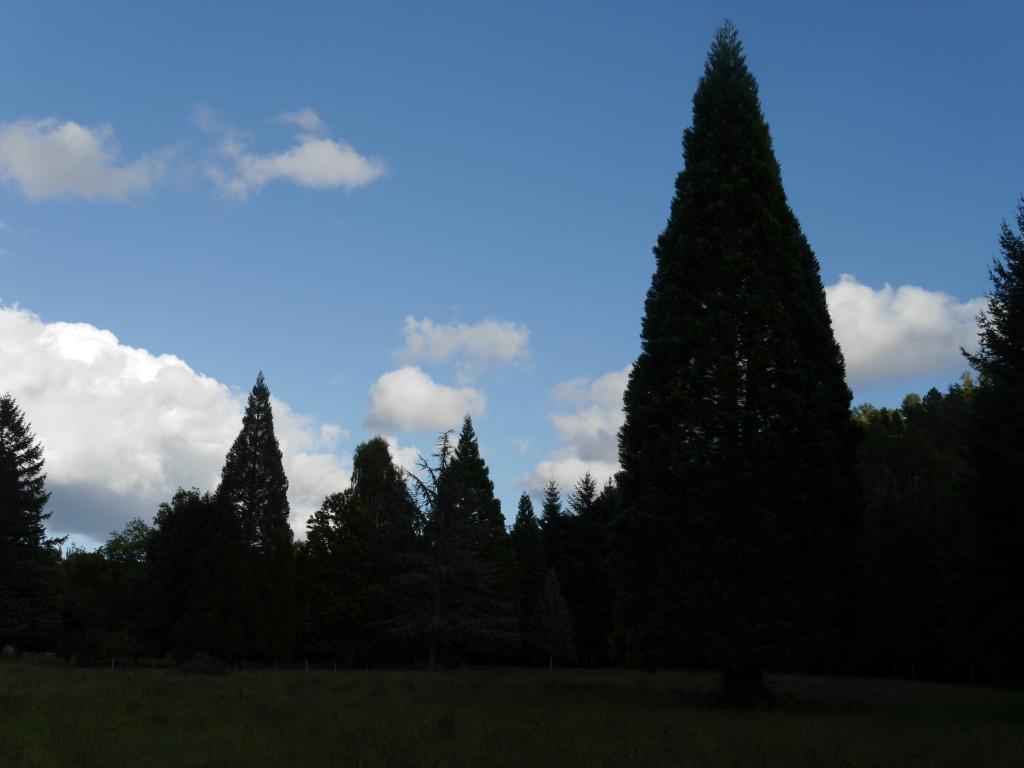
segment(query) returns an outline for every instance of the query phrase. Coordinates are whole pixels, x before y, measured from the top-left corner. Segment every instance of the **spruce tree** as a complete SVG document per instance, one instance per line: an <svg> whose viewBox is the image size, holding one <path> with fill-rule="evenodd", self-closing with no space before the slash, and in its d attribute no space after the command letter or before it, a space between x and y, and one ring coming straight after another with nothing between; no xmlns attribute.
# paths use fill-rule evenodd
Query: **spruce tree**
<svg viewBox="0 0 1024 768"><path fill-rule="evenodd" d="M540 525L542 532L546 557L549 564L559 562L561 555L561 530L563 526L565 517L562 507L560 490L555 480L551 478L545 486L541 512Z"/></svg>
<svg viewBox="0 0 1024 768"><path fill-rule="evenodd" d="M693 100L693 123L683 136L684 170L677 176L669 220L655 247L656 267L642 319L642 351L630 374L624 399L625 421L620 433L621 489L624 508L615 534L619 580L617 642L627 661L634 664L703 664L723 670L726 687L757 692L764 668L814 665L834 652L848 558L840 552L842 539L850 534L850 392L845 383L843 358L832 332L817 260L788 204L754 76L749 72L735 26L728 22L718 30Z"/></svg>
<svg viewBox="0 0 1024 768"><path fill-rule="evenodd" d="M59 603L56 547L61 540L46 537L45 522L51 515L45 509L50 495L45 488L43 448L37 441L14 398L9 393L0 397L0 648L7 644L28 647L41 647L52 638L59 621Z"/></svg>
<svg viewBox="0 0 1024 768"><path fill-rule="evenodd" d="M583 477L579 480L569 498L569 506L573 513L580 516L585 516L590 513L598 495L597 484L590 472L586 472Z"/></svg>
<svg viewBox="0 0 1024 768"><path fill-rule="evenodd" d="M244 543L251 553L239 590L256 592L252 596L260 608L253 617L249 635L252 641L251 654L267 659L283 657L291 651L295 614L293 534L289 524L288 482L284 471L281 451L275 435L269 389L261 371L248 398L241 430L226 458L216 496L232 511Z"/></svg>

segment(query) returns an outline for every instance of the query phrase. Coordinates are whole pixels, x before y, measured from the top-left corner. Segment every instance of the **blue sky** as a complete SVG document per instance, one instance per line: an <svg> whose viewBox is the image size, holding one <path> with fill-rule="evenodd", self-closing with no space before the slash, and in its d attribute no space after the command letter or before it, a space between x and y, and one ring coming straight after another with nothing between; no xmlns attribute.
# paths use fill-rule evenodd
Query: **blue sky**
<svg viewBox="0 0 1024 768"><path fill-rule="evenodd" d="M818 256L857 399L896 405L906 391L949 384L963 369L955 347L967 342L999 231L1024 189L1024 99L1019 98L1019 41L1024 5L1008 2L963 4L564 3L170 4L18 4L6 9L0 31L0 293L8 325L0 338L0 387L18 396L48 452L55 527L93 540L134 512L146 517L175 484L207 486L220 464L224 435L235 431L238 401L261 367L291 421L293 508L302 509L345 474L353 445L377 430L394 437L406 458L429 448L440 416L469 404L507 516L519 493L551 474L565 481L581 466L605 472L614 453L615 390L638 350L639 320L654 261L650 249L665 222L694 91L715 26L734 18L757 78L790 201ZM161 353L188 364L189 385L157 381ZM211 428L197 436L194 462L184 424ZM200 374L210 402L189 395ZM101 415L120 417L119 429L105 430Z"/></svg>

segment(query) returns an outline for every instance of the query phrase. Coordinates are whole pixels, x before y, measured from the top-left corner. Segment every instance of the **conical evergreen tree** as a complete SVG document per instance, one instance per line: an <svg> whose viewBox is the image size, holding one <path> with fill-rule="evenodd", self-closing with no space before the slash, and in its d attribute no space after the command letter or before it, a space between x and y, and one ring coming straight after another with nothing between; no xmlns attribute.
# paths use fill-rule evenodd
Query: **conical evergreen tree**
<svg viewBox="0 0 1024 768"><path fill-rule="evenodd" d="M985 311L979 318L979 350L966 358L980 376L976 398L974 451L979 480L976 493L978 516L985 530L988 556L981 576L986 589L980 599L988 617L982 630L990 659L986 673L990 679L1024 684L1024 667L1019 650L1024 642L1024 595L1020 586L1024 581L1024 496L1020 493L1024 472L1024 274L1024 198L1018 203L1016 232L1004 221L999 240L1002 255L990 267L991 286Z"/></svg>
<svg viewBox="0 0 1024 768"><path fill-rule="evenodd" d="M519 594L520 598L519 626L525 634L536 611L544 586L547 571L542 536L530 496L523 492L519 501L517 515L511 531L511 539L520 578Z"/></svg>
<svg viewBox="0 0 1024 768"><path fill-rule="evenodd" d="M47 538L44 524L51 514L44 511L49 498L45 485L43 452L13 397L7 393L0 398L0 648L9 643L18 646L39 646L52 638L59 621L59 604L56 545L62 540Z"/></svg>
<svg viewBox="0 0 1024 768"><path fill-rule="evenodd" d="M493 591L504 624L511 630L503 641L498 642L499 634L494 635L495 641L479 649L480 653L493 657L508 656L518 652L518 640L513 629L519 612L518 575L514 553L499 500L494 496L494 487L489 475L489 470L481 454L471 417L466 414L449 468L449 475L454 488L453 507L456 519L466 521L474 530L476 555L491 573L489 589Z"/></svg>
<svg viewBox="0 0 1024 768"><path fill-rule="evenodd" d="M283 467L281 450L275 435L269 389L261 371L249 396L241 430L226 458L216 496L233 512L244 544L250 549L249 574L237 588L244 592L254 592L261 609L252 618L254 624L248 634L252 641L251 654L265 658L280 658L290 653L293 644L295 609L293 534L289 524L288 482Z"/></svg>
<svg viewBox="0 0 1024 768"><path fill-rule="evenodd" d="M569 505L574 514L581 516L587 516L591 511L598 495L598 491L596 482L588 470L584 475L577 483L569 498Z"/></svg>
<svg viewBox="0 0 1024 768"><path fill-rule="evenodd" d="M669 221L654 250L657 266L645 304L641 353L630 374L624 402L625 421L620 433L621 489L625 508L616 535L619 570L618 641L625 658L634 664L701 663L724 670L727 683L757 689L762 669L784 665L810 665L834 642L841 596L843 513L849 506L849 390L845 384L843 358L833 335L818 264L788 204L754 78L747 67L735 26L727 22L717 33L693 100L693 125L683 133L684 169L677 177Z"/></svg>
<svg viewBox="0 0 1024 768"><path fill-rule="evenodd" d="M561 559L561 535L565 517L561 501L561 493L559 487L554 479L550 479L545 487L541 511L540 523L547 562L551 567Z"/></svg>

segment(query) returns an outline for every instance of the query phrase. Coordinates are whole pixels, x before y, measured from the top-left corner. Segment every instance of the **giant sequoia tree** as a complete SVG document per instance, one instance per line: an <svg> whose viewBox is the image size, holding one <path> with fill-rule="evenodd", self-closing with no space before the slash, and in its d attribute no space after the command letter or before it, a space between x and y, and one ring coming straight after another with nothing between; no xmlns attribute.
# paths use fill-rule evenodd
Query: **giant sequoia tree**
<svg viewBox="0 0 1024 768"><path fill-rule="evenodd" d="M295 613L293 534L289 524L288 482L283 467L281 450L275 435L269 391L261 371L249 396L241 430L227 455L216 496L231 512L243 544L248 548L249 554L239 572L237 586L240 598L258 605L248 633L251 643L247 653L257 657L274 658L288 654L292 647Z"/></svg>
<svg viewBox="0 0 1024 768"><path fill-rule="evenodd" d="M693 124L683 135L685 169L677 176L669 220L655 247L656 269L645 304L641 353L632 370L625 395L625 422L620 433L621 489L624 508L615 535L620 580L617 641L627 661L636 664L699 663L722 669L727 688L760 689L762 669L780 666L811 666L834 641L843 597L841 543L849 484L850 393L845 383L843 358L832 332L817 261L788 203L754 77L748 69L735 28L727 22L717 33L693 100Z"/></svg>
<svg viewBox="0 0 1024 768"><path fill-rule="evenodd" d="M0 644L37 645L51 638L59 620L56 540L47 538L44 524L51 514L44 511L50 495L45 489L42 446L36 441L12 395L6 394L0 397Z"/></svg>

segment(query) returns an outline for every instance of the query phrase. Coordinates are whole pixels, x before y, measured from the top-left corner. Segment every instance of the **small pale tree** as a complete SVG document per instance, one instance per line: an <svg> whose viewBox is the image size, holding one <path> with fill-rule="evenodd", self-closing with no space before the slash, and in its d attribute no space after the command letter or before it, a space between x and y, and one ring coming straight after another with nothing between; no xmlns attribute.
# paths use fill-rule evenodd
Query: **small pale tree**
<svg viewBox="0 0 1024 768"><path fill-rule="evenodd" d="M570 610L562 592L557 575L553 570L548 573L528 634L530 644L548 658L549 668L553 668L555 660L570 661L575 657L575 638Z"/></svg>

